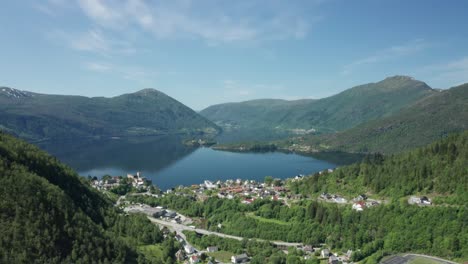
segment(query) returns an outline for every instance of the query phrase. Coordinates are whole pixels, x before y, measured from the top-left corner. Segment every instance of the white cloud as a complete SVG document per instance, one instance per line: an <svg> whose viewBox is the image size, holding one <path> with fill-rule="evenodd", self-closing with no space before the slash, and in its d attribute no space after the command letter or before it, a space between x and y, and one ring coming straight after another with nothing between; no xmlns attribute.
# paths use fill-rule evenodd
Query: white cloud
<svg viewBox="0 0 468 264"><path fill-rule="evenodd" d="M417 39L412 41L399 45L392 46L388 48L379 51L367 57L356 60L355 61L344 66L342 70L343 75L349 74L356 69L363 66L368 65L379 63L402 57L411 55L420 51L427 47L428 45L423 39Z"/></svg>
<svg viewBox="0 0 468 264"><path fill-rule="evenodd" d="M240 41L250 41L268 39L284 39L288 38L299 39L306 37L310 27L315 21L306 20L303 8L294 6L283 1L272 1L267 4L262 1L256 1L244 3L232 2L178 0L170 1L154 1L148 2L140 0L115 1L109 0L78 0L79 6L85 15L89 17L93 22L102 27L114 29L134 25L145 32L149 32L158 38L199 38L213 45L224 43ZM258 17L260 12L263 17ZM268 11L266 15L262 11Z"/></svg>

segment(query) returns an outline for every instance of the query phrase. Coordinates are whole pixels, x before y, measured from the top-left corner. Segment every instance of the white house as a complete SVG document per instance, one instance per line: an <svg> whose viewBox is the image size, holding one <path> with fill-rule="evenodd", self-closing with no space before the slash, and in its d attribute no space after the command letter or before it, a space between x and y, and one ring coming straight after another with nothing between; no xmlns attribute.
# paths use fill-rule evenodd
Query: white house
<svg viewBox="0 0 468 264"><path fill-rule="evenodd" d="M249 261L249 258L248 257L245 253L240 255L234 256L231 257L231 262L234 263L244 263Z"/></svg>
<svg viewBox="0 0 468 264"><path fill-rule="evenodd" d="M217 246L209 246L211 247L207 247L207 252L212 253L213 252L217 252L219 250Z"/></svg>

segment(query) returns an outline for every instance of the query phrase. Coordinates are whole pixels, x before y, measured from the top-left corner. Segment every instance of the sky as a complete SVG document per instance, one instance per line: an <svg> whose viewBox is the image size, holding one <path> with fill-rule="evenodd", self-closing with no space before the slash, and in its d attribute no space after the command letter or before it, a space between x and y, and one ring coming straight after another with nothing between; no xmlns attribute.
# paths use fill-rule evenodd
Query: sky
<svg viewBox="0 0 468 264"><path fill-rule="evenodd" d="M153 87L198 111L213 104L262 98L279 98L291 100L303 98L323 98L360 84L375 82L394 75L408 75L425 82L434 88L447 88L468 82L468 1L458 0L447 1L419 0L363 0L359 1L331 0L235 0L50 0L3 0L0 10L0 86L43 93L109 97Z"/></svg>

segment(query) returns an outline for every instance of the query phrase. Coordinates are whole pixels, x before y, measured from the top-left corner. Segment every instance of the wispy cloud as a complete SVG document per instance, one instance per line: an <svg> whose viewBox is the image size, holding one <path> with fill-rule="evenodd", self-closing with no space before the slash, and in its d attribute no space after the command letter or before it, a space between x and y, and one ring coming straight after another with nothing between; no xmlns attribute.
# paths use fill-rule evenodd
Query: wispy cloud
<svg viewBox="0 0 468 264"><path fill-rule="evenodd" d="M341 73L345 75L351 73L358 68L363 66L370 65L387 61L411 55L424 49L429 46L423 39L418 39L399 45L395 45L385 49L378 51L371 55L357 60L344 66Z"/></svg>
<svg viewBox="0 0 468 264"><path fill-rule="evenodd" d="M114 1L110 0L78 0L78 4L84 14L101 27L114 29L121 27L136 26L141 30L151 33L158 38L199 38L210 44L215 44L242 41L251 41L265 39L284 39L288 38L299 39L306 37L312 24L317 21L304 18L304 11L299 7L280 1L270 1L266 3L262 1L242 2L235 1L231 2L179 0L169 1L154 1L148 2L140 0ZM258 14L260 10L266 11Z"/></svg>
<svg viewBox="0 0 468 264"><path fill-rule="evenodd" d="M32 7L37 10L47 15L52 16L56 16L57 14L57 10L60 10L68 6L68 5L67 1L63 0L46 0L40 2L38 1L34 3L33 3Z"/></svg>
<svg viewBox="0 0 468 264"><path fill-rule="evenodd" d="M131 43L123 40L118 40L107 35L103 31L99 29L95 28L81 33L74 33L57 30L49 34L53 39L58 39L65 42L68 46L76 50L96 53L107 56L117 54L119 55L132 54L136 52L136 50Z"/></svg>
<svg viewBox="0 0 468 264"><path fill-rule="evenodd" d="M467 56L454 60L443 63L430 65L423 67L416 72L416 74L421 75L427 75L426 80L433 86L439 88L447 88L458 85L468 82L468 56Z"/></svg>
<svg viewBox="0 0 468 264"><path fill-rule="evenodd" d="M82 63L82 68L89 71L99 74L109 74L116 77L137 82L141 84L146 85L153 86L157 78L162 75L173 75L178 73L170 71L160 71L146 67L142 67L133 65L123 65L118 63L114 63L103 61L89 61Z"/></svg>
<svg viewBox="0 0 468 264"><path fill-rule="evenodd" d="M83 64L86 69L91 71L103 73L101 72L109 72L112 70L112 66L104 63L96 62L88 62Z"/></svg>

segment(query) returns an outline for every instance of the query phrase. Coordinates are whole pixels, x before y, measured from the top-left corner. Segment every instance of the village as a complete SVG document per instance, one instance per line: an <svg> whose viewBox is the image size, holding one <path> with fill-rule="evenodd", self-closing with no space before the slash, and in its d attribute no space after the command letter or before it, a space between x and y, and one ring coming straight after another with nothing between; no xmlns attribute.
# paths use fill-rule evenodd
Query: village
<svg viewBox="0 0 468 264"><path fill-rule="evenodd" d="M288 186L289 181L295 182L303 180L305 176L301 174L291 178L282 180L267 177L264 182L257 182L253 180L243 180L239 179L213 182L207 179L203 183L192 185L187 187L181 186L169 189L163 192L153 186L152 182L138 172L134 174L127 174L127 177L117 176L106 176L99 180L94 178L90 181L92 186L101 191L114 191L119 188L127 189L126 193L122 193L116 205L122 207L125 213L143 213L153 222L159 225L165 233L172 232L176 233L175 237L183 248L177 252L176 257L180 263L224 263L207 257L209 253L217 252L219 249L217 245L213 245L205 249L197 249L186 240L184 231L193 231L201 235L216 235L240 240L244 238L222 234L195 227L192 219L177 212L161 206L152 207L145 204L129 202L125 200L126 196L149 195L157 198L169 195L188 196L201 202L211 197L216 197L220 199L234 199L245 205L250 205L258 199L265 199L280 202L287 206L305 199L310 199L291 192ZM352 249L344 253L333 252L323 244L318 247L296 243L287 243L275 242L275 245L286 253L291 246L298 250L303 251L305 260L315 257L332 264L350 263ZM386 201L371 199L365 194L361 194L349 200L338 194L323 193L317 197L318 201L340 204L344 206L351 206L352 210L361 212L371 207L378 206ZM408 200L408 204L423 205L431 205L430 199L426 197L411 196ZM231 256L231 263L248 263L251 256L242 254ZM333 172L330 168L327 172Z"/></svg>

